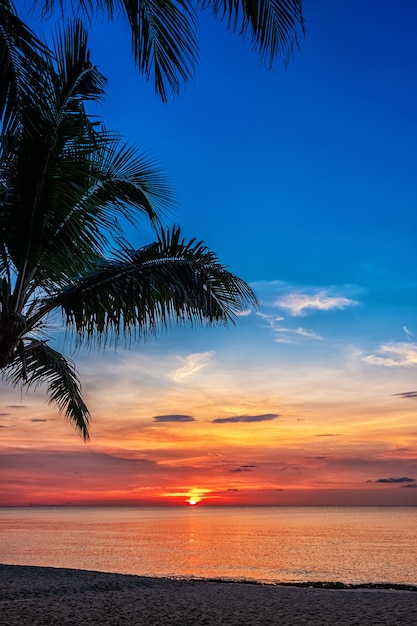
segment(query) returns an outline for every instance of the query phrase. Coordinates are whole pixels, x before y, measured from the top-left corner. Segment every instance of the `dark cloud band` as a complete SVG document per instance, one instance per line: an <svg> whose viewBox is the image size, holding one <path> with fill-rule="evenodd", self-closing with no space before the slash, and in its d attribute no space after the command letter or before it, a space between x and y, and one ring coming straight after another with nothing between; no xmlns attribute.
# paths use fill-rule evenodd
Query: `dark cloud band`
<svg viewBox="0 0 417 626"><path fill-rule="evenodd" d="M189 415L173 414L170 414L166 415L162 415L154 416L154 421L159 423L164 422L169 422L180 423L189 422L196 421L194 420L196 419Z"/></svg>
<svg viewBox="0 0 417 626"><path fill-rule="evenodd" d="M217 418L211 421L213 423L252 423L257 422L270 421L276 419L280 414L262 414L260 415L246 415L236 416L224 418Z"/></svg>
<svg viewBox="0 0 417 626"><path fill-rule="evenodd" d="M371 483L396 484L407 484L416 483L416 479L414 478L403 476L405 477L397 477L379 478L375 480L369 480L366 482Z"/></svg>
<svg viewBox="0 0 417 626"><path fill-rule="evenodd" d="M417 391L412 391L408 392L405 392L394 394L394 396L398 396L404 398L417 398Z"/></svg>

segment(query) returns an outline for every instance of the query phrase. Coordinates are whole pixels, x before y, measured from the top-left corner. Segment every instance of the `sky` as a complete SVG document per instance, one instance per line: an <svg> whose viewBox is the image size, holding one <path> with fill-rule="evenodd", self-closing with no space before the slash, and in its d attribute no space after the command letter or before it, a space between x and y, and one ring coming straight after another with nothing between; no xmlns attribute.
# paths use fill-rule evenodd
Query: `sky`
<svg viewBox="0 0 417 626"><path fill-rule="evenodd" d="M24 393L0 385L0 505L184 505L192 500L205 505L417 505L417 299L416 295L417 107L417 5L409 0L303 1L307 32L287 67L277 61L272 71L265 70L244 40L230 33L208 13L201 16L200 60L194 80L177 99L162 105L133 68L128 28L121 22L95 25L91 33L92 58L109 80L108 96L98 111L109 127L136 141L162 164L177 190L177 208L165 221L180 224L185 237L203 240L231 270L250 284L263 305L258 311L248 310L230 328L170 328L145 344L75 354L56 329L53 345L75 359L92 418L91 441L86 445L40 391ZM128 234L135 247L152 242L152 233L145 222ZM36 22L37 32L50 26Z"/></svg>

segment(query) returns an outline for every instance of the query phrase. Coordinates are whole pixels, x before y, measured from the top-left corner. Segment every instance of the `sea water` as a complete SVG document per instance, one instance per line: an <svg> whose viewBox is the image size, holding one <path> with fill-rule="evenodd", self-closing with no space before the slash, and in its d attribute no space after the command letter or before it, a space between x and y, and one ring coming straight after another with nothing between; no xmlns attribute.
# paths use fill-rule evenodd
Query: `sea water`
<svg viewBox="0 0 417 626"><path fill-rule="evenodd" d="M208 578L257 581L274 583L289 582L339 581L347 584L378 583L417 584L417 507L213 507L199 505L192 507L98 507L90 508L52 507L8 508L0 509L0 563L34 565L83 569L161 577Z"/></svg>

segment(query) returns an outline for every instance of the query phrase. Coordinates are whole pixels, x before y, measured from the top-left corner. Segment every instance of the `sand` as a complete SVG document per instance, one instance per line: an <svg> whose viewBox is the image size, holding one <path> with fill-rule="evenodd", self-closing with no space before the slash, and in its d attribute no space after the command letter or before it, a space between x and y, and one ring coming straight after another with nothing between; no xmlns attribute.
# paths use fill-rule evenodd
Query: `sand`
<svg viewBox="0 0 417 626"><path fill-rule="evenodd" d="M295 626L299 625L326 626L358 625L417 626L417 593L413 591L378 589L347 589L342 590L233 582L164 579L77 570L7 565L0 565L0 626L87 625L108 626Z"/></svg>

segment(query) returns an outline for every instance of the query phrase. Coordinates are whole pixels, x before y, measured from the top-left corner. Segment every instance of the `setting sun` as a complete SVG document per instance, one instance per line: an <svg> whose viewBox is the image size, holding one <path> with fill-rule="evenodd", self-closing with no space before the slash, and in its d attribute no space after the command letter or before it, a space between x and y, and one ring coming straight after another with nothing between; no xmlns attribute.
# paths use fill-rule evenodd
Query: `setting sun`
<svg viewBox="0 0 417 626"><path fill-rule="evenodd" d="M205 492L209 490L198 490L194 488L189 490L187 494L188 498L186 499L186 503L191 506L195 506L201 502L203 498L202 491L204 491Z"/></svg>

